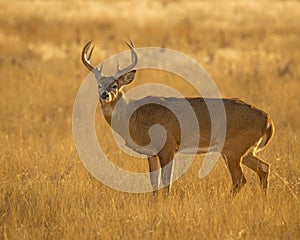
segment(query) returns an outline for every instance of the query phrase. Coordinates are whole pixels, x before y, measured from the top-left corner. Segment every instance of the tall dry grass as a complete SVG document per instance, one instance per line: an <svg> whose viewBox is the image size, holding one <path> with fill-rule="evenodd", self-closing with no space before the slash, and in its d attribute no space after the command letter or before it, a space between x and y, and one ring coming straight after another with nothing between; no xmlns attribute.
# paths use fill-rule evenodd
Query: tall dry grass
<svg viewBox="0 0 300 240"><path fill-rule="evenodd" d="M55 1L51 2L41 1L28 2L14 1L1 1L0 6L0 130L0 174L1 184L0 207L0 239L134 239L138 238L163 239L296 239L300 238L299 195L300 186L299 107L300 47L299 2L287 1L258 2L254 1L217 2L203 1L144 1L104 2ZM77 91L87 72L80 61L81 48L87 40L94 38L96 46L93 62L96 63L126 48L123 43L130 36L138 47L156 46L172 48L191 56L204 66L212 76L224 97L238 97L270 113L275 123L276 135L266 150L259 155L271 164L269 199L262 198L256 174L244 168L248 183L238 196L233 199L228 194L231 182L224 164L221 160L209 176L203 179L197 177L202 158L198 157L183 177L174 183L172 194L166 198L160 196L158 202L153 201L151 194L131 194L115 191L100 183L87 172L76 153L71 130L72 108ZM97 128L99 140L114 163L123 168L141 172L147 170L147 164L145 160L131 158L122 153L114 144L109 130L98 110ZM196 92L183 81L165 73L143 70L138 73L134 86L148 82L159 82L182 90L183 95L191 96Z"/></svg>

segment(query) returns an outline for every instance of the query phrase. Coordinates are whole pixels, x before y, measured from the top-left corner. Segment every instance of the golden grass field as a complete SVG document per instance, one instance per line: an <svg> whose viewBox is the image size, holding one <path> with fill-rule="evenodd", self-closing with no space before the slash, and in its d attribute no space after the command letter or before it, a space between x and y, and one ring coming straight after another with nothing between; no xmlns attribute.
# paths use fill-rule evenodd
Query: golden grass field
<svg viewBox="0 0 300 240"><path fill-rule="evenodd" d="M231 2L191 1L91 1L87 2L71 1L0 1L0 130L0 174L1 184L0 207L0 239L215 239L300 239L300 129L300 54L300 3L296 1L235 1ZM92 63L97 64L108 57L128 49L124 43L130 36L138 47L166 47L180 51L196 59L213 77L223 97L237 97L269 113L274 121L276 132L271 144L259 155L271 165L270 184L268 199L262 196L256 174L243 167L248 183L234 199L230 195L231 178L221 158L211 173L204 179L197 178L203 157L197 157L188 171L172 187L172 193L165 198L161 193L157 202L153 198L151 193L139 194L124 193L111 189L99 182L89 174L78 157L72 135L72 110L77 91L88 73L80 59L81 49L89 39L93 39L96 47ZM112 161L120 167L142 173L148 169L146 160L129 158L114 144L109 127L103 120L102 113L97 111L97 130L99 141ZM183 80L162 72L143 70L137 73L135 83L126 89L148 82L161 83L179 89L185 96L194 96L196 91Z"/></svg>

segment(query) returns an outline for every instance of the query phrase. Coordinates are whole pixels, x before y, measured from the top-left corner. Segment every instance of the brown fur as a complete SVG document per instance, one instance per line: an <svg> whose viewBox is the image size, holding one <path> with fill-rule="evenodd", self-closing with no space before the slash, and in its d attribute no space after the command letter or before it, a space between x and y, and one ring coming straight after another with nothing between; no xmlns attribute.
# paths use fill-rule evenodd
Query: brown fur
<svg viewBox="0 0 300 240"><path fill-rule="evenodd" d="M271 119L268 114L256 108L237 99L218 99L186 98L196 113L201 134L198 149L208 148L211 141L211 120L206 103L208 102L216 106L220 105L223 101L227 119L225 144L221 152L231 175L233 184L232 189L232 194L236 194L238 191L246 182L240 165L241 161L248 167L257 172L264 190L267 191L268 182L269 166L260 159L255 156L256 152L268 144L273 135L274 127ZM149 162L149 168L151 172L158 170L166 166L170 163L166 169L162 170L162 177L163 183L170 190L172 171L172 160L180 145L181 137L181 131L179 122L174 113L162 105L152 103L143 105L134 112L130 118L129 127L130 136L137 145L142 146L146 146L150 144L151 140L149 134L150 127L156 124L160 124L166 130L167 138L165 145L160 152L154 155L147 153ZM175 103L179 109L183 100L179 98L158 98L162 101L169 101ZM159 184L159 176L156 172L156 176L151 176L151 182L155 192ZM114 107L114 103L101 104L107 112L111 112ZM144 99L126 102L126 105L143 103ZM120 129L114 129L127 140L122 131L123 127ZM125 101L120 92L117 100ZM106 115L106 120L110 124L111 115ZM147 97L148 100L154 99L157 97ZM122 112L119 114L126 114L126 108ZM133 150L142 153L138 148ZM198 153L208 153L202 150ZM157 162L159 158L160 166Z"/></svg>
<svg viewBox="0 0 300 240"><path fill-rule="evenodd" d="M232 179L232 195L236 194L246 182L241 166L241 162L258 174L262 187L266 192L268 185L269 165L257 157L256 153L268 144L274 133L274 125L268 114L238 99L178 98L160 98L151 96L134 101L128 101L123 96L121 88L133 81L136 71L131 69L137 64L138 58L132 40L127 44L131 50L132 63L121 71L118 66L116 76L102 76L102 67L96 68L89 63L93 49L88 53L91 41L86 44L82 52L82 60L85 66L95 74L98 85L99 98L106 121L114 128L126 142L127 146L140 153L146 154L148 158L150 174L150 179L155 195L158 189L160 180L160 168L163 185L170 189L172 181L173 159L179 148L188 153L193 149L197 149L197 153L220 152L226 163ZM161 103L167 103L181 111L185 122L189 123L191 117L184 113L186 101L192 107L198 122L200 134L191 127L183 133L195 137L200 140L198 146L191 146L190 141L181 142L182 133L180 124L174 113ZM151 139L149 133L150 128L157 123L166 131L166 138L163 146L151 145ZM218 115L223 105L225 109L226 118L226 133L224 145L222 147L222 128L212 131L211 121L214 116L219 126L225 123L222 115ZM116 103L121 103L122 107L115 110ZM130 108L137 106L131 116ZM129 123L122 121L125 117L129 117ZM116 119L113 125L111 119ZM127 132L127 126L129 130L130 137ZM160 139L157 135L153 137Z"/></svg>

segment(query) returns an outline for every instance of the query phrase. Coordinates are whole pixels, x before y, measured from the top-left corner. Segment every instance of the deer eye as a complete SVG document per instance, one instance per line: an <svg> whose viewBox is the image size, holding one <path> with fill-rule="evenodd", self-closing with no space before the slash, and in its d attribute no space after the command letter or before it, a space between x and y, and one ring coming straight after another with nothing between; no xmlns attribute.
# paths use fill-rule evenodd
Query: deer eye
<svg viewBox="0 0 300 240"><path fill-rule="evenodd" d="M117 84L115 84L111 87L114 89L117 89Z"/></svg>

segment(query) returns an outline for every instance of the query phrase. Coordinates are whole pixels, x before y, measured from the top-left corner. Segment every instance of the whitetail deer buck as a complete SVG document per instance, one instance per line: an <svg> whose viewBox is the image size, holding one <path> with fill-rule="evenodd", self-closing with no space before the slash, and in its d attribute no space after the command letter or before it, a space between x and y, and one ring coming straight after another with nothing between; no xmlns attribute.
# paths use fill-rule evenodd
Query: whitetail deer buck
<svg viewBox="0 0 300 240"><path fill-rule="evenodd" d="M264 148L270 141L274 133L274 125L269 115L251 105L245 103L237 99L232 99L202 98L199 97L195 98L185 98L192 107L196 115L201 133L197 153L203 154L208 153L211 137L211 122L207 104L208 102L216 105L220 104L224 104L226 115L226 135L224 145L220 154L224 159L229 170L232 180L232 194L235 195L246 182L241 166L241 162L258 174L262 188L266 193L268 186L269 165L256 156L256 153ZM130 118L129 125L129 130L132 140L140 146L146 146L151 140L149 136L149 129L155 124L159 124L163 126L166 131L166 140L164 145L158 153L153 155L148 154L148 159L150 174L150 181L152 185L154 193L156 196L160 180L160 170L163 186L168 186L168 192L170 189L173 166L173 158L180 145L181 135L179 123L174 114L163 106L158 104L147 104L137 109ZM102 64L100 68L95 67L90 64L90 59L94 48L88 53L91 44L91 40L85 45L82 51L82 60L84 64L95 76L98 86L99 101L106 120L111 127L112 115L117 102L121 100L125 104L121 114L126 114L126 107L133 102L124 98L122 91L122 87L132 82L135 76L136 70L132 70L136 65L138 61L138 57L131 39L127 44L131 51L132 64L120 71L118 63L115 76L102 76ZM167 97L168 98L159 98L165 101L173 101L176 105L180 106L184 99ZM122 136L122 129L113 129L117 132Z"/></svg>

